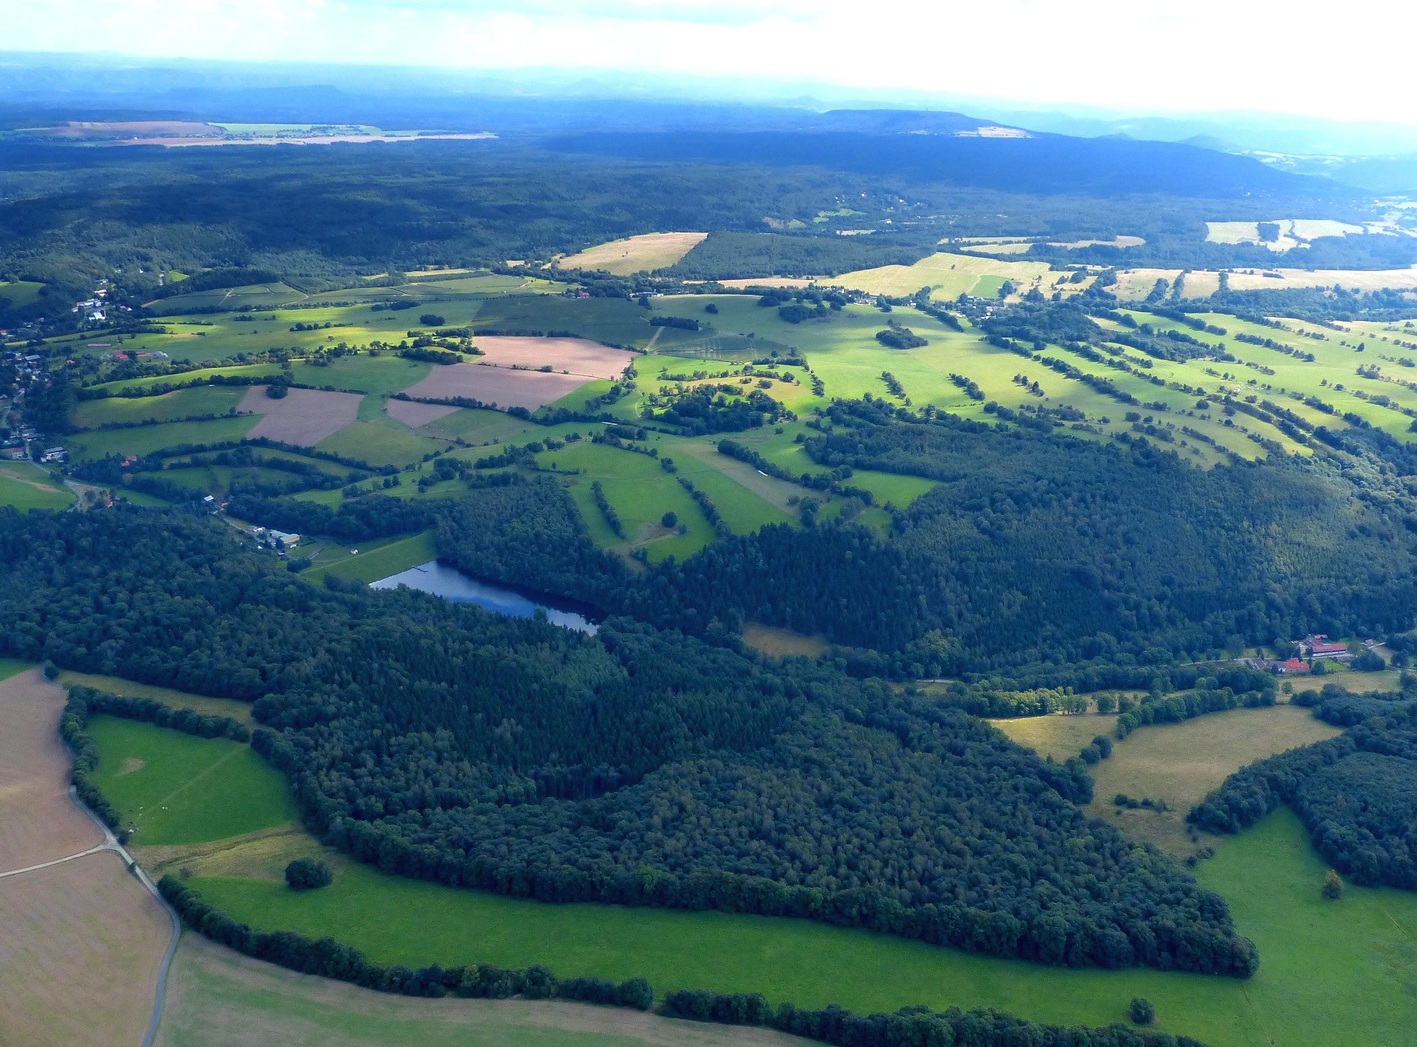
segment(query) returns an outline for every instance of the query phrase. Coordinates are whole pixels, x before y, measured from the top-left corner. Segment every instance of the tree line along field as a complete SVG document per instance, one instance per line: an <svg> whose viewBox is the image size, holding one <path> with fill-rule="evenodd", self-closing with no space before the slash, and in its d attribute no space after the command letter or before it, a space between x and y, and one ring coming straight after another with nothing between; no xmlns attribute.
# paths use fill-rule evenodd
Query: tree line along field
<svg viewBox="0 0 1417 1047"><path fill-rule="evenodd" d="M862 1013L914 1004L998 1007L1038 1021L1096 1025L1122 1020L1127 1001L1140 994L1156 1004L1160 1028L1196 1037L1215 1047L1300 1043L1322 1046L1346 1043L1355 1028L1382 1039L1407 1026L1414 973L1403 957L1417 928L1417 901L1407 892L1350 888L1338 904L1320 898L1323 867L1293 815L1284 810L1241 836L1222 840L1196 871L1204 885L1221 893L1264 954L1262 970L1249 982L1152 970L1106 971L1040 967L795 920L587 905L547 905L392 877L351 861L297 831L241 837L218 845L138 849L157 871L181 871L206 900L257 928L292 929L313 938L328 935L361 949L376 961L408 964L483 962L514 969L541 962L563 977L581 974L618 980L650 972L659 991L682 987L765 993L771 999L818 1007L832 1001ZM147 724L127 724L132 730L102 732L103 764L116 768L151 755L161 759L165 774L136 780L123 801L125 814L155 805L183 778L204 801L178 820L187 836L209 841L228 828L224 808L244 802L275 812L287 787L281 779L209 774L212 744L231 753L250 752L241 742L206 742ZM1179 765L1196 789L1209 787L1240 763L1299 737L1289 730L1283 735L1230 732L1233 746L1202 769ZM280 877L286 860L316 853L336 870L334 885L315 892L291 892ZM1188 726L1143 729L1118 745L1114 760L1155 734L1186 730ZM298 1020L269 1000L257 1007L264 1020ZM1283 707L1251 714L1288 717Z"/></svg>

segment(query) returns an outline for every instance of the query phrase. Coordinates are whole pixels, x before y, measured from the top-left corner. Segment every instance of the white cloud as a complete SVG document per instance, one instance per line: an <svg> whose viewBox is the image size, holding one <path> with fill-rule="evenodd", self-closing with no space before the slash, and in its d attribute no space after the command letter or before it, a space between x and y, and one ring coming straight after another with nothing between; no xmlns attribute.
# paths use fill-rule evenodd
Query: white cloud
<svg viewBox="0 0 1417 1047"><path fill-rule="evenodd" d="M1193 0L1185 4L1116 0L998 0L990 4L921 4L890 0L864 5L857 0L606 0L593 6L552 0L106 0L49 0L7 13L3 47L25 50L117 51L149 56L447 66L482 69L555 67L752 78L756 81L816 82L874 91L909 90L1037 105L1066 104L1158 112L1240 109L1413 122L1406 71L1374 42L1374 32L1400 40L1415 16L1374 0L1351 0L1340 13L1252 0Z"/></svg>

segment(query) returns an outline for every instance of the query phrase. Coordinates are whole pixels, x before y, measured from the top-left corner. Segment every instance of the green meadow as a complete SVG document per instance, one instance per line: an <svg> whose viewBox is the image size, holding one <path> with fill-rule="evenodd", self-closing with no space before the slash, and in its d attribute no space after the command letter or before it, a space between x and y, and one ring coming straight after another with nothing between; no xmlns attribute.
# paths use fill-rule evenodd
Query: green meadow
<svg viewBox="0 0 1417 1047"><path fill-rule="evenodd" d="M429 531L406 537L379 540L354 546L338 543L326 543L313 552L307 548L301 554L313 557L313 564L305 573L307 578L318 579L328 574L344 579L371 582L396 574L437 558L437 552L433 533Z"/></svg>
<svg viewBox="0 0 1417 1047"><path fill-rule="evenodd" d="M857 1011L893 1010L906 1005L993 1007L1051 1023L1103 1025L1124 1020L1129 999L1143 995L1156 1005L1159 1028L1196 1037L1213 1047L1338 1047L1345 1044L1398 1042L1411 1027L1413 994L1417 992L1417 894L1349 887L1339 903L1321 899L1324 869L1296 817L1284 809L1240 837L1222 841L1215 856L1196 870L1202 884L1227 898L1240 930L1257 941L1262 959L1260 972L1248 981L1146 970L1073 970L986 958L891 937L791 920L590 905L551 905L405 880L341 860L331 888L298 894L273 881L199 876L190 881L205 899L256 928L296 930L311 937L329 935L363 950L376 962L409 964L486 962L511 968L543 963L562 976L649 977L659 991L682 987L765 993L772 1000L818 1007L834 1002Z"/></svg>
<svg viewBox="0 0 1417 1047"><path fill-rule="evenodd" d="M238 416L191 422L175 422L74 434L67 439L66 446L73 461L82 461L102 458L110 454L143 456L181 445L202 445L241 440L259 420L257 416Z"/></svg>
<svg viewBox="0 0 1417 1047"><path fill-rule="evenodd" d="M287 824L297 816L286 780L245 744L223 739L204 739L127 719L99 716L92 719L88 728L102 755L93 780L134 829L133 843L145 845L191 844L214 841Z"/></svg>
<svg viewBox="0 0 1417 1047"><path fill-rule="evenodd" d="M219 415L234 411L246 393L243 387L200 386L195 388L181 389L160 395L129 398L115 397L80 402L71 413L72 424L82 429L94 429L103 426L127 426L147 422L165 422L206 415Z"/></svg>
<svg viewBox="0 0 1417 1047"><path fill-rule="evenodd" d="M17 659L5 657L0 659L0 680L7 679L33 667L33 663Z"/></svg>
<svg viewBox="0 0 1417 1047"><path fill-rule="evenodd" d="M9 506L22 512L34 509L62 510L74 505L75 499L73 493L54 484L46 471L30 462L0 462L0 506Z"/></svg>

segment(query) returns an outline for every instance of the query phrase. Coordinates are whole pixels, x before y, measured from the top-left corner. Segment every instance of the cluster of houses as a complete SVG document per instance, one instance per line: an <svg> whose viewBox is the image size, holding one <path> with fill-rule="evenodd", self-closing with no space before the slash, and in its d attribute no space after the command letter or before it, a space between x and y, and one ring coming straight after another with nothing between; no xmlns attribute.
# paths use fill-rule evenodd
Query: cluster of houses
<svg viewBox="0 0 1417 1047"><path fill-rule="evenodd" d="M1294 674L1309 673L1315 660L1331 660L1346 664L1352 661L1356 656L1349 648L1348 644L1331 640L1327 634L1311 634L1291 644L1292 650L1288 658L1271 660L1260 657L1246 660L1251 667L1283 674ZM1377 645L1377 640L1364 640L1363 646L1369 650Z"/></svg>

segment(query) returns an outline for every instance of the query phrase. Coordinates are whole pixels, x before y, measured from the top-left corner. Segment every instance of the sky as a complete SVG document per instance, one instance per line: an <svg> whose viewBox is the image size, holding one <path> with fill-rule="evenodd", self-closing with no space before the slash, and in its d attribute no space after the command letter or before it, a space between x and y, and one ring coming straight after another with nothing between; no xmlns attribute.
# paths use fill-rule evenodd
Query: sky
<svg viewBox="0 0 1417 1047"><path fill-rule="evenodd" d="M0 0L0 50L110 52L149 57L436 66L486 71L544 68L778 82L794 90L805 84L835 85L881 99L894 93L1007 103L1028 108L1092 108L1159 115L1244 110L1417 124L1408 70L1381 41L1405 39L1417 25L1417 13L1389 0L1348 0L1340 5L1281 4L1272 0L969 0L851 0L598 0L573 4L552 0L85 0Z"/></svg>

